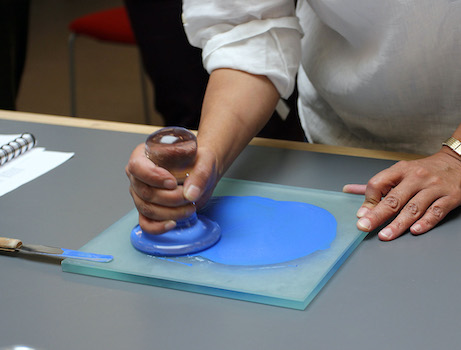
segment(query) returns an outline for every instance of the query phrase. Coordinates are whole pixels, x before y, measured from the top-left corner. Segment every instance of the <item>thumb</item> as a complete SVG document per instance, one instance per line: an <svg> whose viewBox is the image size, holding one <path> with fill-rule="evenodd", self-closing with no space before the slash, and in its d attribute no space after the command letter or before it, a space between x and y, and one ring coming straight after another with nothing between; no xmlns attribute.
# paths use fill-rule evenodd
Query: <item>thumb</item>
<svg viewBox="0 0 461 350"><path fill-rule="evenodd" d="M199 148L197 152L197 159L194 167L187 178L184 183L184 197L191 202L202 202L209 198L203 198L211 194L212 189L215 187L217 178L216 169L216 159L213 153Z"/></svg>
<svg viewBox="0 0 461 350"><path fill-rule="evenodd" d="M363 184L347 184L343 187L342 191L345 193L348 193L360 195L364 195L367 186Z"/></svg>

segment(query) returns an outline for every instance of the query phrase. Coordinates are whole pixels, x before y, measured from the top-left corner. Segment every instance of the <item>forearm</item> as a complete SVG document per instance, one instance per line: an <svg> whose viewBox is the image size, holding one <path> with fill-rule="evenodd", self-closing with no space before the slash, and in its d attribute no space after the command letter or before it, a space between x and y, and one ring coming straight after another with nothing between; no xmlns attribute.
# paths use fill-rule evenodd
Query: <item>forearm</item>
<svg viewBox="0 0 461 350"><path fill-rule="evenodd" d="M273 112L279 98L277 90L268 78L230 69L220 69L212 72L208 85L204 100L200 125L198 135L198 147L205 147L214 151L216 155L219 175L221 176L244 148L268 121Z"/></svg>

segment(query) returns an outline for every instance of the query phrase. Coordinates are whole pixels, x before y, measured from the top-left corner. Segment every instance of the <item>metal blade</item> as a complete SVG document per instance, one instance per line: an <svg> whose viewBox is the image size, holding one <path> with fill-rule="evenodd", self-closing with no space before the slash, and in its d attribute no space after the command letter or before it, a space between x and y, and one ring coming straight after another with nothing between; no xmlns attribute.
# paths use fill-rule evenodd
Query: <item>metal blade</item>
<svg viewBox="0 0 461 350"><path fill-rule="evenodd" d="M53 247L41 245L28 244L26 245L23 244L20 250L32 253L42 254L51 255L61 255L64 251L60 248Z"/></svg>

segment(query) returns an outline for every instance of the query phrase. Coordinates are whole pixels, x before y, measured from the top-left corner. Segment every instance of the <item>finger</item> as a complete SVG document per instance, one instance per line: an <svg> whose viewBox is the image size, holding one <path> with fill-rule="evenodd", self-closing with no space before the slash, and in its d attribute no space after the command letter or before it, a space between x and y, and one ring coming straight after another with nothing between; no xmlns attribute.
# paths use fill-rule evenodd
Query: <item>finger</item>
<svg viewBox="0 0 461 350"><path fill-rule="evenodd" d="M139 144L132 153L125 169L126 173L132 183L136 179L150 186L159 188L174 189L177 187L177 182L173 175L165 169L157 166L145 156L145 144Z"/></svg>
<svg viewBox="0 0 461 350"><path fill-rule="evenodd" d="M173 190L168 190L152 187L137 179L133 178L130 184L130 187L133 192L131 194L136 196L140 199L144 201L156 204L172 207L178 207L184 205L188 203L183 196L183 189L180 185Z"/></svg>
<svg viewBox="0 0 461 350"><path fill-rule="evenodd" d="M171 230L176 227L176 222L173 220L159 221L155 221L148 218L147 218L141 214L139 214L139 224L142 230L147 233L156 235L164 233Z"/></svg>
<svg viewBox="0 0 461 350"><path fill-rule="evenodd" d="M372 231L397 215L411 198L417 193L417 188L415 184L408 182L403 182L398 186L389 191L386 196L373 207L370 208L366 207L361 207L357 214L360 218L356 225L360 230L368 232Z"/></svg>
<svg viewBox="0 0 461 350"><path fill-rule="evenodd" d="M191 202L196 202L200 200L204 193L210 190L210 186L214 187L214 184L216 180L215 169L215 154L204 149L200 149L199 147L198 152L197 160L195 165L189 176L184 183L184 197Z"/></svg>
<svg viewBox="0 0 461 350"><path fill-rule="evenodd" d="M172 220L176 220L183 219L191 215L195 212L195 206L191 203L182 206L176 207L169 207L153 203L147 202L138 197L130 187L130 192L133 198L134 203L139 213L151 220L158 221Z"/></svg>
<svg viewBox="0 0 461 350"><path fill-rule="evenodd" d="M360 219L357 223L357 227L362 231L369 232L373 230L377 227L376 222L382 222L380 218L375 218L372 222L369 217L368 217L374 208L381 202L382 198L388 194L403 178L402 174L395 165L383 171L382 171L370 179L366 185L365 194L365 199L362 205L357 212L356 216Z"/></svg>
<svg viewBox="0 0 461 350"><path fill-rule="evenodd" d="M381 201L382 197L386 196L391 190L401 182L403 178L403 174L394 165L390 168L380 172L369 180L366 186L364 203L361 206L370 209L374 208Z"/></svg>
<svg viewBox="0 0 461 350"><path fill-rule="evenodd" d="M415 235L419 235L424 233L435 227L440 221L444 219L447 214L458 206L458 202L451 200L449 196L444 196L435 201L426 211L422 217L411 226L410 232Z"/></svg>
<svg viewBox="0 0 461 350"><path fill-rule="evenodd" d="M410 228L416 221L422 217L434 200L437 195L436 193L432 193L423 190L410 199L391 223L381 230L378 234L379 238L384 241L390 241L400 236Z"/></svg>
<svg viewBox="0 0 461 350"><path fill-rule="evenodd" d="M344 186L342 190L344 193L348 193L360 195L364 195L366 190L366 185L362 184L348 184Z"/></svg>
<svg viewBox="0 0 461 350"><path fill-rule="evenodd" d="M365 194L367 185L361 184L348 184L343 187L343 192L345 193L349 193L359 195L363 195ZM363 217L369 210L366 206L361 206L357 212L356 216L359 218Z"/></svg>

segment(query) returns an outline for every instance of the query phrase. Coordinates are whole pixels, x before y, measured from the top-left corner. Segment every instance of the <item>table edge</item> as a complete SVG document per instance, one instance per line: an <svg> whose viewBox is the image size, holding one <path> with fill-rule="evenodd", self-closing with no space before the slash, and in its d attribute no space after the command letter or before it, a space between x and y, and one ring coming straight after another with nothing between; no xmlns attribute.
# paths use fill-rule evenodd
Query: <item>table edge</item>
<svg viewBox="0 0 461 350"><path fill-rule="evenodd" d="M6 120L35 123L62 126L92 129L121 132L147 135L161 128L163 126L144 125L132 123L90 119L75 117L61 116L44 114L27 112L0 110L0 120ZM410 160L422 158L422 155L399 152L395 152L376 150L339 146L335 146L293 141L263 138L255 137L249 144L257 146L280 148L313 152L378 159L391 160Z"/></svg>

